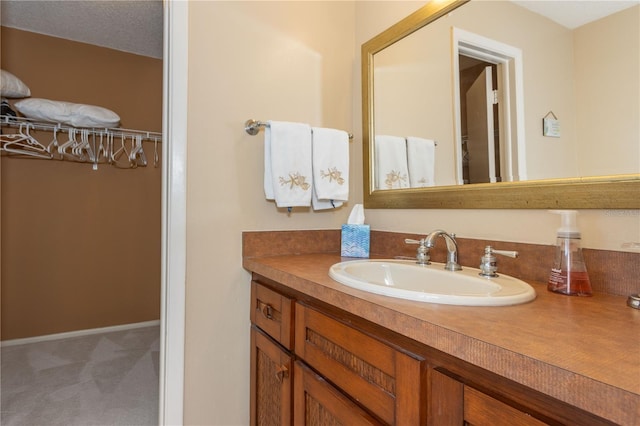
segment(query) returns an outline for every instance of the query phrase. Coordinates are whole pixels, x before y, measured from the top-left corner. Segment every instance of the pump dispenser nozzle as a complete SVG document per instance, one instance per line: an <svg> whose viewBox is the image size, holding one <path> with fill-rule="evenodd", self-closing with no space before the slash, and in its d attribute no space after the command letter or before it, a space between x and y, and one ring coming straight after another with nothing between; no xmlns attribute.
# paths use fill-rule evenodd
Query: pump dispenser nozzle
<svg viewBox="0 0 640 426"><path fill-rule="evenodd" d="M592 293L590 282L582 253L580 244L581 234L578 228L576 219L577 211L573 210L552 210L549 212L561 215L561 226L557 232L556 252L554 264L550 274L547 290L567 295L590 296Z"/></svg>
<svg viewBox="0 0 640 426"><path fill-rule="evenodd" d="M561 215L561 227L557 231L557 235L568 238L581 238L581 234L577 226L577 211L573 210L550 210L550 212Z"/></svg>

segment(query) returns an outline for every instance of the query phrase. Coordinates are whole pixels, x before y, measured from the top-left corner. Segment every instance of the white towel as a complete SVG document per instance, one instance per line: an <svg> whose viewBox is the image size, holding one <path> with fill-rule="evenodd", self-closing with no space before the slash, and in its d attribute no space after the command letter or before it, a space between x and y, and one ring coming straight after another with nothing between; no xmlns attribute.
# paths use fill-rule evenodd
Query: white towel
<svg viewBox="0 0 640 426"><path fill-rule="evenodd" d="M337 207L341 205L340 201L347 201L349 194L349 142L348 133L342 130L313 127L312 132L312 155L314 192L312 200L312 204L315 210L319 210Z"/></svg>
<svg viewBox="0 0 640 426"><path fill-rule="evenodd" d="M274 199L278 207L310 206L312 189L312 167L311 128L308 124L269 121L265 133L265 157L264 186L266 198L270 200Z"/></svg>
<svg viewBox="0 0 640 426"><path fill-rule="evenodd" d="M435 182L435 143L433 140L416 137L407 137L407 147L408 169L410 181L411 188L434 186Z"/></svg>
<svg viewBox="0 0 640 426"><path fill-rule="evenodd" d="M312 196L312 206L314 210L324 210L337 208L343 206L343 201L323 200L319 200L314 189Z"/></svg>
<svg viewBox="0 0 640 426"><path fill-rule="evenodd" d="M406 142L405 138L396 136L376 135L375 140L375 161L376 189L391 189L408 188L410 184L408 174Z"/></svg>

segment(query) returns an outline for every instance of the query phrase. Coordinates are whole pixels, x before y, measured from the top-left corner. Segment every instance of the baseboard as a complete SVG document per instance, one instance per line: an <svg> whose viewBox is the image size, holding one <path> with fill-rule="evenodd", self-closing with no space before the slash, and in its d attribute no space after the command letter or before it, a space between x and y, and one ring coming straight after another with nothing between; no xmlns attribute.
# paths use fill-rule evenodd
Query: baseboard
<svg viewBox="0 0 640 426"><path fill-rule="evenodd" d="M160 325L160 320L149 321L98 328L73 331L32 337L15 339L0 342L0 347L5 347L54 340L104 333L120 331L146 327L155 326Z"/></svg>

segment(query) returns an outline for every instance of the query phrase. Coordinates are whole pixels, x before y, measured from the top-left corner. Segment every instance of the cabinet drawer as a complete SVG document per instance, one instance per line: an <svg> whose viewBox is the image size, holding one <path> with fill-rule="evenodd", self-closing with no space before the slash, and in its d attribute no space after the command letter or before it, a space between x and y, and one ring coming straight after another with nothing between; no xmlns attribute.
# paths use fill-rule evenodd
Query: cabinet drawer
<svg viewBox="0 0 640 426"><path fill-rule="evenodd" d="M469 386L464 386L464 417L465 423L474 426L497 426L501 425L510 426L543 426L548 424L534 418L527 414L513 407L495 399Z"/></svg>
<svg viewBox="0 0 640 426"><path fill-rule="evenodd" d="M457 374L440 367L435 367L430 374L430 413L429 424L440 425L497 426L522 426L569 425L580 426L613 425L613 423L554 399L537 393L521 385L508 383L498 376L492 375L467 373L460 375L460 369ZM450 363L450 367L459 368Z"/></svg>
<svg viewBox="0 0 640 426"><path fill-rule="evenodd" d="M295 307L296 322L295 329L295 353L320 374L387 424L417 425L426 423L425 361L419 357L398 350L349 325L327 316L307 306L297 303Z"/></svg>
<svg viewBox="0 0 640 426"><path fill-rule="evenodd" d="M252 323L256 325L283 346L289 350L293 350L293 331L292 327L293 321L293 300L269 288L252 280L251 289L251 303L250 318Z"/></svg>

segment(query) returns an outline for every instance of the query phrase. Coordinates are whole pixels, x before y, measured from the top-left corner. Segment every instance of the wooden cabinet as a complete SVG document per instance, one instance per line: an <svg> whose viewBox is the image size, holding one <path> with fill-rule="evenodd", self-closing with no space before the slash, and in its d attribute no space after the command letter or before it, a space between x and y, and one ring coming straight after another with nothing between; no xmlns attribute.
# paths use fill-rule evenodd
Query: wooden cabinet
<svg viewBox="0 0 640 426"><path fill-rule="evenodd" d="M516 384L503 383L505 379L483 373L470 372L465 378L438 367L431 370L431 387L429 425L499 426L588 425L612 425L612 423L549 397ZM449 364L449 367L456 368L455 364Z"/></svg>
<svg viewBox="0 0 640 426"><path fill-rule="evenodd" d="M252 324L254 324L288 350L293 350L293 326L294 299L286 296L252 280L251 289L251 302L250 319Z"/></svg>
<svg viewBox="0 0 640 426"><path fill-rule="evenodd" d="M294 425L322 426L343 425L355 426L376 425L383 425L359 406L327 382L324 378L313 371L301 361L296 361L294 368L295 392L294 401L295 405L294 414Z"/></svg>
<svg viewBox="0 0 640 426"><path fill-rule="evenodd" d="M542 426L548 424L533 417L529 414L519 410L505 403L491 397L469 386L464 386L463 390L464 394L463 401L464 423L473 426L497 426L501 425L510 426Z"/></svg>
<svg viewBox="0 0 640 426"><path fill-rule="evenodd" d="M251 331L251 425L283 426L292 424L292 383L291 372L293 364L293 357L255 326L252 326Z"/></svg>
<svg viewBox="0 0 640 426"><path fill-rule="evenodd" d="M256 425L312 424L325 425L338 424L353 425L400 424L413 425L426 424L426 366L424 358L388 344L368 333L314 308L301 303L255 281L252 283L251 336L251 424ZM295 402L292 410L292 398Z"/></svg>
<svg viewBox="0 0 640 426"><path fill-rule="evenodd" d="M378 326L363 319L290 290L285 286L255 274L252 283L251 340L251 425L418 425L475 426L606 425L612 423L546 395Z"/></svg>
<svg viewBox="0 0 640 426"><path fill-rule="evenodd" d="M441 425L490 426L540 426L549 424L530 416L531 415L503 402L498 400L438 371L434 370L432 374L432 386L434 390L431 400L432 411L430 424Z"/></svg>
<svg viewBox="0 0 640 426"><path fill-rule="evenodd" d="M424 424L422 419L426 418L426 401L421 400L424 393L424 376L425 362L420 356L403 352L349 325L302 304L298 303L295 309L295 353L321 375L387 424Z"/></svg>
<svg viewBox="0 0 640 426"><path fill-rule="evenodd" d="M251 330L251 424L265 426L282 426L292 424L292 378L293 356L290 350L293 349L293 339L292 320L294 300L255 282L251 283L251 305L250 318L252 323Z"/></svg>

